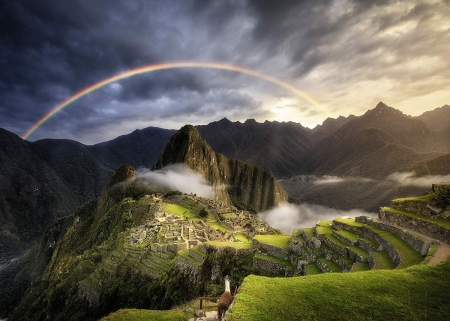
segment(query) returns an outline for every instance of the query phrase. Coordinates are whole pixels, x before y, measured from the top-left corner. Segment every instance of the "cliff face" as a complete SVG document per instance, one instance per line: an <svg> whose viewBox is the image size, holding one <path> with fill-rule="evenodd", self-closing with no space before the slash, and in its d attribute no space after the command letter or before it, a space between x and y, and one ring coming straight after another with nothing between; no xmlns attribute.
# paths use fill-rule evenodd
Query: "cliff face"
<svg viewBox="0 0 450 321"><path fill-rule="evenodd" d="M259 167L237 160L228 159L223 155L215 153L212 149L201 137L196 128L190 125L186 125L172 137L153 169L160 169L165 166L177 163L184 163L193 170L201 174L213 187L216 193L216 199L226 202L230 202L242 208L246 208L255 211L261 211L277 205L288 200L287 193L271 174Z"/></svg>

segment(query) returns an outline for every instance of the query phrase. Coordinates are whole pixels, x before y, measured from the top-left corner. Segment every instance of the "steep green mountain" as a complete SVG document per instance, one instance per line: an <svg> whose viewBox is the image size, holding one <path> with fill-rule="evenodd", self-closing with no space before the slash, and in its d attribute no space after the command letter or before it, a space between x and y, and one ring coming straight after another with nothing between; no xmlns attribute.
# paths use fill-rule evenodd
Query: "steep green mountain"
<svg viewBox="0 0 450 321"><path fill-rule="evenodd" d="M0 237L0 265L14 257L20 255L31 242L39 237L47 226L56 221L57 218L67 215L78 206L89 199L95 193L94 189L90 188L85 184L81 184L81 180L87 176L79 177L80 181L76 181L77 173L66 172L68 176L60 175L61 171L52 167L50 163L42 157L43 151L38 143L30 143L7 131L0 129L0 226L1 230ZM70 179L71 174L74 179ZM65 172L63 168L59 169Z"/></svg>
<svg viewBox="0 0 450 321"><path fill-rule="evenodd" d="M288 195L282 187L276 180L274 176L261 168L238 160L228 159L221 154L215 153L211 147L202 139L198 131L194 126L186 125L177 132L171 139L155 166L154 169L160 169L170 164L183 163L204 177L213 187L217 198L222 201L227 202L231 201L234 205L245 208L255 212L261 211L287 201Z"/></svg>
<svg viewBox="0 0 450 321"><path fill-rule="evenodd" d="M71 140L47 139L34 142L28 142L5 130L0 129L0 245L0 265L16 256L20 255L31 242L41 235L45 228L61 217L68 215L77 207L89 200L98 198L115 169L128 162L136 167L152 167L174 131L156 128L148 128L143 130L137 130L129 135L119 137L111 141L91 146L87 146Z"/></svg>
<svg viewBox="0 0 450 321"><path fill-rule="evenodd" d="M307 151L312 147L310 130L299 124L291 122L283 123L267 121L263 123L258 123L251 118L244 123L236 122L232 122L225 118L217 122L213 122L204 126L196 126L203 139L212 147L215 152L223 154L227 157L244 161L263 168L279 178L288 177L295 175L308 173L309 170L306 164Z"/></svg>
<svg viewBox="0 0 450 321"><path fill-rule="evenodd" d="M106 186L99 199L85 204L47 231L30 262L39 262L41 268L37 270L37 277L27 274L33 266L25 263L22 269L26 285L33 279L32 286L7 320L42 320L49 319L96 320L100 317L122 307L165 309L203 294L217 295L223 290L222 285L224 276L234 274L234 282L241 282L244 277L253 271L252 260L254 253L248 240L257 233L277 233L266 224L257 220L253 215L222 203L172 191L164 194L153 190L137 176L135 170L128 164L117 170ZM5 316L2 309L0 316ZM10 304L15 302L3 300Z"/></svg>

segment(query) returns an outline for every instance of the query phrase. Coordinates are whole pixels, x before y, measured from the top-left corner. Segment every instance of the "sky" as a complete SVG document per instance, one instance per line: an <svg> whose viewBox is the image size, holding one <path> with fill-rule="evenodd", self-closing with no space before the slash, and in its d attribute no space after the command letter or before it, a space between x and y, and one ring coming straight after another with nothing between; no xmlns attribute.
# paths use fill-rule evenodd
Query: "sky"
<svg viewBox="0 0 450 321"><path fill-rule="evenodd" d="M44 0L0 1L0 126L20 136L56 106L83 89L120 73L144 66L182 61L193 62L211 62L237 66L268 75L300 90L303 95L263 78L235 71L206 68L181 68L160 70L134 76L110 83L69 104L47 120L27 138L31 141L46 138L67 138L90 144L109 140L137 129L152 126L177 129L186 124L205 124L225 118L242 122L250 118L260 121L294 121L311 128L330 117L361 115L381 101L409 115L415 116L450 103L450 1L331 0L317 1L283 0L223 0L217 1L195 0L161 1L139 0L82 0L72 1Z"/></svg>

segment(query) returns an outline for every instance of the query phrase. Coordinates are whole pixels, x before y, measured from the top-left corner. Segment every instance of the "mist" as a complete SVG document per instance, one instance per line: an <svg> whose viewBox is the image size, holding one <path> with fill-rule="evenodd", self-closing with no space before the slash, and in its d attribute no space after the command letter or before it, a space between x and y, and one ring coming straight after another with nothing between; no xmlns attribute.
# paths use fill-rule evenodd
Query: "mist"
<svg viewBox="0 0 450 321"><path fill-rule="evenodd" d="M371 178L361 177L349 177L331 176L327 175L321 176L308 175L308 181L314 185L335 184L339 184L349 182L369 183L371 182L388 183L392 183L404 186L431 187L432 183L446 182L450 182L450 175L431 175L415 176L418 175L414 172L397 172L389 175L386 178L377 180Z"/></svg>
<svg viewBox="0 0 450 321"><path fill-rule="evenodd" d="M165 167L159 170L153 171L146 169L140 169L137 171L138 177L143 180L151 186L158 188L173 190L178 190L186 194L192 193L205 198L214 198L214 190L201 175L195 172L185 165L179 164L173 164Z"/></svg>
<svg viewBox="0 0 450 321"><path fill-rule="evenodd" d="M286 234L291 234L293 229L305 227L314 227L318 221L325 220L332 220L338 217L353 217L365 215L365 216L376 217L378 213L370 213L359 209L355 209L347 211L335 209L313 204L305 204L298 205L290 204L283 204L276 208L259 213L258 218L266 222L271 226Z"/></svg>
<svg viewBox="0 0 450 321"><path fill-rule="evenodd" d="M432 175L416 176L416 172L403 172L399 173L394 173L389 175L386 180L394 182L404 186L431 187L432 183L446 182L450 182L450 175Z"/></svg>

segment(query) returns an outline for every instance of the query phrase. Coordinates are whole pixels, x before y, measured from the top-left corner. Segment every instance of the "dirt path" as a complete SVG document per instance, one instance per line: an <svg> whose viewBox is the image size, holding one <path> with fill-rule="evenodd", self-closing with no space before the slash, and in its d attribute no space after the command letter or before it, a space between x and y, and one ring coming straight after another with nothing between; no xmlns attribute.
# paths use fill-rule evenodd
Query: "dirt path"
<svg viewBox="0 0 450 321"><path fill-rule="evenodd" d="M443 241L438 240L426 234L421 233L411 229L405 228L401 226L393 224L389 224L399 228L406 231L419 236L427 240L432 241L437 241L440 243L435 245L438 247L432 258L430 259L429 264L432 265L440 263L444 261L450 257L450 244L447 243Z"/></svg>

